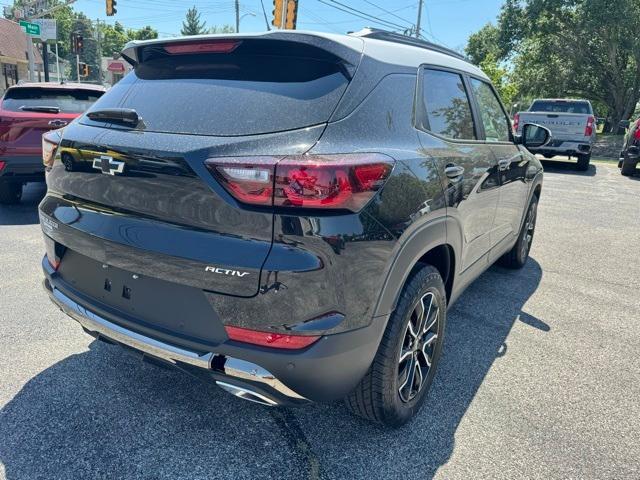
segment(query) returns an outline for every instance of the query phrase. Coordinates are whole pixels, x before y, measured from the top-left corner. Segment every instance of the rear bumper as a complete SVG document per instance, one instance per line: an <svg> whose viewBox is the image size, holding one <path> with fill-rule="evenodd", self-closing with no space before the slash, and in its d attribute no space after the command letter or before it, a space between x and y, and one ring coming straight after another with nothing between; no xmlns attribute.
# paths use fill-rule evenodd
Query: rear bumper
<svg viewBox="0 0 640 480"><path fill-rule="evenodd" d="M0 160L6 162L4 167L0 172L0 181L21 183L32 182L45 182L44 167L41 156L10 156L8 157L0 157Z"/></svg>
<svg viewBox="0 0 640 480"><path fill-rule="evenodd" d="M242 398L268 405L298 405L311 401L331 401L341 399L354 388L366 372L376 352L386 321L386 317L378 317L367 327L344 333L325 336L308 348L300 351L287 351L258 347L228 340L207 351L196 351L174 343L161 340L119 324L118 319L104 314L98 307L74 294L73 288L58 278L45 257L42 264L45 275L44 285L51 299L61 310L79 323L87 333L108 343L115 343L133 350L149 361L175 367L204 379L215 382L224 389Z"/></svg>
<svg viewBox="0 0 640 480"><path fill-rule="evenodd" d="M529 150L533 153L560 155L577 154L589 154L591 151L591 144L587 142L573 141L559 141L553 142L552 143L543 147Z"/></svg>

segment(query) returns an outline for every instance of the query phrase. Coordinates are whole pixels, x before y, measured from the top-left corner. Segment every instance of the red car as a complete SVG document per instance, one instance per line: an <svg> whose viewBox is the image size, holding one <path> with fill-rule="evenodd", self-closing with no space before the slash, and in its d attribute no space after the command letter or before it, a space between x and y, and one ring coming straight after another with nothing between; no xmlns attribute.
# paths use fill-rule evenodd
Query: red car
<svg viewBox="0 0 640 480"><path fill-rule="evenodd" d="M66 83L25 83L7 89L0 102L0 204L12 204L20 201L24 184L28 182L44 182L44 167L42 161L42 136L44 132L64 127L83 112L105 92L105 88L99 85Z"/></svg>

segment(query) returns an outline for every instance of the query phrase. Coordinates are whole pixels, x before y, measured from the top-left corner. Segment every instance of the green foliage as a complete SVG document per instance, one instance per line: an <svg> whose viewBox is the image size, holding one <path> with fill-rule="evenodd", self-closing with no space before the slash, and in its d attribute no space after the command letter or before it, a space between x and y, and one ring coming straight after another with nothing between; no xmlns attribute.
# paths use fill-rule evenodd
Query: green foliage
<svg viewBox="0 0 640 480"><path fill-rule="evenodd" d="M210 28L208 33L213 34L218 34L235 33L235 28L230 25L226 24L222 26L214 26Z"/></svg>
<svg viewBox="0 0 640 480"><path fill-rule="evenodd" d="M494 53L489 53L482 61L479 65L484 72L491 80L507 109L511 108L519 93L517 84L513 81L511 72L505 67L501 65Z"/></svg>
<svg viewBox="0 0 640 480"><path fill-rule="evenodd" d="M187 11L185 19L182 24L181 35L196 35L203 34L207 33L206 25L205 21L200 22L200 14L195 6L194 6Z"/></svg>
<svg viewBox="0 0 640 480"><path fill-rule="evenodd" d="M140 30L132 29L125 29L122 24L116 21L113 25L109 25L101 24L100 26L102 37L102 56L113 56L121 51L126 43L131 40L138 40L153 39L158 37L158 32L149 26L146 26Z"/></svg>
<svg viewBox="0 0 640 480"><path fill-rule="evenodd" d="M89 64L91 74L87 81L98 81L99 71L98 66L99 62L95 26L93 22L81 12L76 12L71 5L65 5L55 10L46 17L56 19L58 35L57 42L60 57L69 61L69 68L65 76L72 80L76 80L76 57L71 51L71 33L81 34L84 40L84 49L80 56L80 61ZM113 25L100 24L101 38L101 55L106 56L111 56L121 51L124 44L131 40L139 40L157 38L159 33L149 26L139 29L127 29L118 22ZM48 7L54 7L63 4L63 0L49 0ZM26 2L22 0L15 0L13 4L14 8L23 6Z"/></svg>
<svg viewBox="0 0 640 480"><path fill-rule="evenodd" d="M467 53L473 60L490 70L493 64L499 69L508 64L507 77L516 87L516 99L537 97L579 97L591 100L598 115L608 117L610 129L632 114L640 97L640 27L640 0L506 0L496 26L488 25L470 37ZM489 62L492 53L496 57Z"/></svg>
<svg viewBox="0 0 640 480"><path fill-rule="evenodd" d="M504 104L510 109L520 92L517 85L512 78L512 73L504 61L501 61L506 55L503 49L501 41L501 34L499 26L489 23L477 32L471 35L465 50L466 54L472 62L480 67L489 77L496 88Z"/></svg>
<svg viewBox="0 0 640 480"><path fill-rule="evenodd" d="M499 28L491 23L488 23L477 32L471 35L465 48L465 52L468 58L476 65L481 65L488 57L492 57L496 61L502 56L500 51L499 40L500 32Z"/></svg>

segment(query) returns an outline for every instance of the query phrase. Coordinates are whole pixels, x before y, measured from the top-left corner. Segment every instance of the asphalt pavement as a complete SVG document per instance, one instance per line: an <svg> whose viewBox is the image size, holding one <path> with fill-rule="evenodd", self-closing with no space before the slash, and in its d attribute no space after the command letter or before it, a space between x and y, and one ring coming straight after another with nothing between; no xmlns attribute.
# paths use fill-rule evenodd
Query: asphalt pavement
<svg viewBox="0 0 640 480"><path fill-rule="evenodd" d="M537 478L639 479L640 470L640 177L623 178L615 166L596 163L585 173L555 163L547 167L531 259L521 272L492 267L467 290L449 313L443 359L424 409L415 421L398 430L385 430L350 415L341 403L296 409L272 409L240 400L179 373L144 364L117 347L94 341L51 305L41 287L40 259L44 250L35 206L44 194L44 186L29 185L22 206L0 208L0 479L64 478L229 479L376 478L426 479Z"/></svg>

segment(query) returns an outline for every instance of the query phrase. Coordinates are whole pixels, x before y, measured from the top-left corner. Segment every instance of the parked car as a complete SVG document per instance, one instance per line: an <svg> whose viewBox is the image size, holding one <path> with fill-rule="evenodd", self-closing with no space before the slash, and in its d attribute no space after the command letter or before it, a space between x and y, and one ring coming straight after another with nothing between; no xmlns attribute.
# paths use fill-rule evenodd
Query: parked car
<svg viewBox="0 0 640 480"><path fill-rule="evenodd" d="M577 168L584 171L589 168L592 146L596 138L596 119L590 102L586 100L562 99L535 99L527 111L516 113L514 117L514 129L519 132L522 125L529 123L535 123L547 127L553 135L553 140L544 146L532 149L533 153L541 154L546 158L552 158L558 155L575 156L577 160Z"/></svg>
<svg viewBox="0 0 640 480"><path fill-rule="evenodd" d="M28 182L44 182L44 167L42 161L42 134L47 131L64 127L83 112L105 92L104 87L88 84L34 83L25 83L7 88L0 101L0 204L12 204L20 201L24 184Z"/></svg>
<svg viewBox="0 0 640 480"><path fill-rule="evenodd" d="M401 425L416 414L423 402L442 352L447 309L468 285L494 262L517 269L526 263L534 233L543 172L540 162L525 149L543 145L549 138L549 130L533 125L522 125L523 136L514 136L507 114L487 76L456 53L417 39L373 29L348 35L289 31L130 42L122 53L135 69L105 94L85 115L65 129L57 149L46 159L48 191L39 208L47 249L42 263L46 288L54 303L97 339L130 347L152 362L172 365L207 378L238 397L267 405L294 405L344 399L353 412L385 425Z"/></svg>
<svg viewBox="0 0 640 480"><path fill-rule="evenodd" d="M622 175L627 176L633 175L640 160L640 118L632 123L626 121L623 127L628 129L625 135L623 143L623 148L620 155L619 166Z"/></svg>

